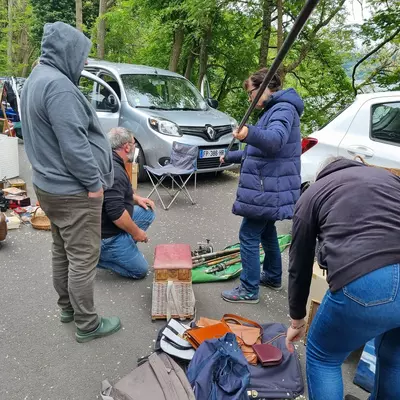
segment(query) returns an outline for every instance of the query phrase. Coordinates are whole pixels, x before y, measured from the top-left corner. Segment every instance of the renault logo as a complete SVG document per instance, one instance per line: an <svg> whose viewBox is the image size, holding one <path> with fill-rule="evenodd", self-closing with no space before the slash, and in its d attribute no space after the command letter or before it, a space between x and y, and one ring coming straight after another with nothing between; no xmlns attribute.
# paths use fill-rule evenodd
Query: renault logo
<svg viewBox="0 0 400 400"><path fill-rule="evenodd" d="M215 131L213 127L212 126L208 126L206 127L207 129L207 134L211 140L214 140L215 136Z"/></svg>

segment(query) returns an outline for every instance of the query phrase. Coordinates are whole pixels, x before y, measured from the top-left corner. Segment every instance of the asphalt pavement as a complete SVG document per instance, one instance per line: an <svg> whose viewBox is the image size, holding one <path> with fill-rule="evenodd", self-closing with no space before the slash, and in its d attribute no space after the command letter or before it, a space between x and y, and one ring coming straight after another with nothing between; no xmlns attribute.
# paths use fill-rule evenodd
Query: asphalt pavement
<svg viewBox="0 0 400 400"><path fill-rule="evenodd" d="M60 324L56 293L52 285L51 254L51 232L35 231L29 224L17 230L10 231L6 241L0 244L0 303L1 307L0 332L0 400L80 400L99 399L100 382L106 378L115 382L136 367L137 358L147 355L152 351L158 330L165 322L161 321L151 322L151 291L153 274L150 270L146 279L139 281L128 280L105 270L98 270L95 285L95 302L99 314L104 316L117 315L121 318L123 326L121 331L109 337L78 345L74 337L74 324ZM139 245L151 265L155 246L162 243L189 243L194 249L199 242L209 239L217 250L238 242L238 232L241 219L231 214L231 206L235 197L238 175L232 172L226 172L220 175L205 175L198 178L197 205L190 205L182 195L169 211L164 211L157 201L156 219L148 232L150 243ZM260 322L279 322L287 324L289 320L287 300L287 271L288 257L287 251L283 254L284 266L284 290L277 293L261 287L261 302L255 305L225 303L220 296L221 291L235 286L237 281L194 285L198 315L219 319L225 313L235 313ZM352 384L357 358L354 354L343 366L346 391L363 399L367 398L367 394ZM34 199L31 183L31 168L20 144L20 175L28 184L29 195ZM290 232L290 222L277 223L279 234ZM150 191L150 184L140 184L138 193L144 196ZM298 349L304 373L304 345L299 343Z"/></svg>

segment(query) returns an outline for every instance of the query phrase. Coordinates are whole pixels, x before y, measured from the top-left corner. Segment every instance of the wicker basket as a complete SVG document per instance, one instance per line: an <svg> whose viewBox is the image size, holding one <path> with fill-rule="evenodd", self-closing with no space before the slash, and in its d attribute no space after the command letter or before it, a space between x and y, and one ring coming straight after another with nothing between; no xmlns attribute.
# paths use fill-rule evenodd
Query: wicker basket
<svg viewBox="0 0 400 400"><path fill-rule="evenodd" d="M49 219L45 214L43 210L39 207L38 207L35 211L31 219L31 224L34 229L41 230L51 230L51 224ZM38 211L41 210L39 214Z"/></svg>
<svg viewBox="0 0 400 400"><path fill-rule="evenodd" d="M195 312L195 299L191 282L181 282L175 281L173 284L173 290L175 291L176 295L177 304L171 304L170 314L172 318L179 319L193 319ZM168 319L168 282L159 282L153 281L152 306L152 319ZM180 307L180 311L176 308Z"/></svg>
<svg viewBox="0 0 400 400"><path fill-rule="evenodd" d="M390 168L373 165L368 163L360 156L357 156L353 159L361 161L364 164L368 166L385 169L397 176L400 176L400 169Z"/></svg>

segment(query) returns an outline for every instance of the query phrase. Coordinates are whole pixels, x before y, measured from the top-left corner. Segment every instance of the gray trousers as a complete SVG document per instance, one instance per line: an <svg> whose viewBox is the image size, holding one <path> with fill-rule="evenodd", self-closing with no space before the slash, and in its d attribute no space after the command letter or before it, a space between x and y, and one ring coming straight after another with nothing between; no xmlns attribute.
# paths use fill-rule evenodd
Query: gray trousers
<svg viewBox="0 0 400 400"><path fill-rule="evenodd" d="M53 240L52 251L53 285L59 296L58 305L64 311L74 311L74 317L77 328L85 333L96 329L99 323L99 319L94 306L94 282L101 244L101 215L103 198L89 198L86 192L73 195L53 195L35 187L36 194L42 208L50 220Z"/></svg>

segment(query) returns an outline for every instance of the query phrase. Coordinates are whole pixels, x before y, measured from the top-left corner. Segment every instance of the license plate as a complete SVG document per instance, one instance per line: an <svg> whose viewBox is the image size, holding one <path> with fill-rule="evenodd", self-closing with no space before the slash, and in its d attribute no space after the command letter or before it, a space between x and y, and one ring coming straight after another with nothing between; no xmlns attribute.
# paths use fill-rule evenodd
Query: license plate
<svg viewBox="0 0 400 400"><path fill-rule="evenodd" d="M225 149L210 149L208 150L200 150L199 157L200 159L209 158L220 157L224 155L225 155Z"/></svg>

